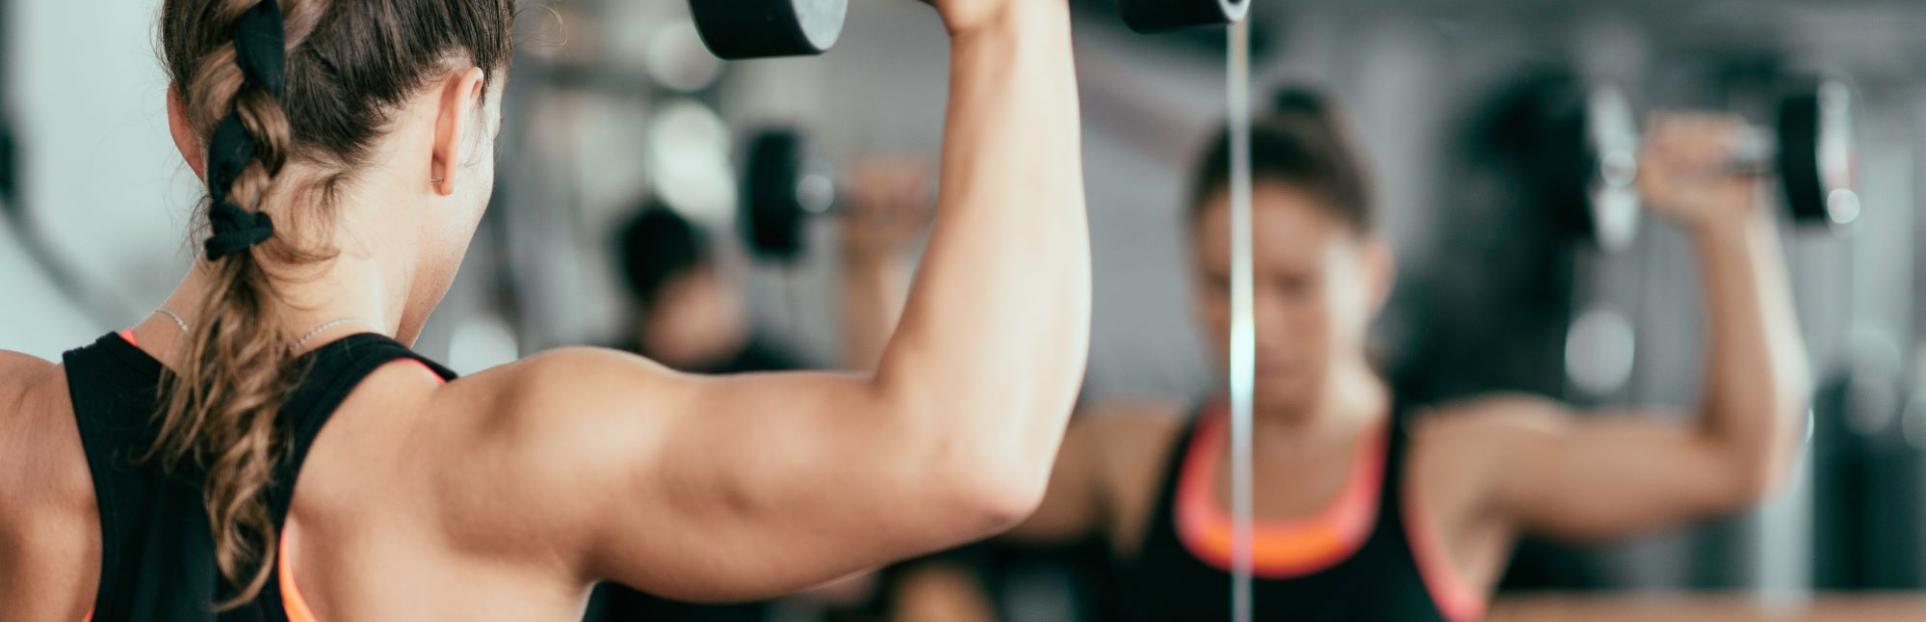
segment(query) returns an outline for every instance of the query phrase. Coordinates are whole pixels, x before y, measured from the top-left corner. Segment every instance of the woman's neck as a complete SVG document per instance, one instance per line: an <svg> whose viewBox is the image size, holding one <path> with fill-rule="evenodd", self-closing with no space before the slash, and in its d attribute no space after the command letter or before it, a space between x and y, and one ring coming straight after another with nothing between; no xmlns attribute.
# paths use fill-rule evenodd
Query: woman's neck
<svg viewBox="0 0 1926 622"><path fill-rule="evenodd" d="M1368 366L1355 365L1333 372L1315 397L1298 402L1296 408L1277 408L1253 413L1254 441L1259 452L1269 450L1295 451L1334 442L1347 443L1387 418L1390 410L1390 393L1384 382Z"/></svg>
<svg viewBox="0 0 1926 622"><path fill-rule="evenodd" d="M271 301L272 313L284 333L295 338L309 337L307 346L319 345L332 337L360 332L376 332L411 342L413 335L405 333L403 310L407 289L370 257L344 251L332 258L315 264L278 270L275 282L277 300ZM210 287L215 285L209 264L198 261L159 308L180 316L191 328L203 314L201 305ZM138 327L144 332L179 333L179 327L170 317L157 313ZM159 330L149 331L150 324Z"/></svg>

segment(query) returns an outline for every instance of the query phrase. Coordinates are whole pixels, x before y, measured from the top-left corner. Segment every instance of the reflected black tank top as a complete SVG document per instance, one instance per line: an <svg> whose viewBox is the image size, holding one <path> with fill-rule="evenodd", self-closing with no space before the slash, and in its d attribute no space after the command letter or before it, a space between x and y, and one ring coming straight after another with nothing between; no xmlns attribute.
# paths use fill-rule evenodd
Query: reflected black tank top
<svg viewBox="0 0 1926 622"><path fill-rule="evenodd" d="M1394 415L1384 443L1382 474L1376 495L1376 513L1365 540L1349 555L1291 577L1256 577L1253 582L1253 619L1303 622L1340 621L1424 622L1448 620L1428 589L1407 536L1401 492L1404 459L1409 441L1400 416ZM1179 531L1179 492L1185 465L1205 415L1200 413L1188 424L1171 451L1152 519L1136 560L1126 566L1120 579L1123 592L1117 618L1148 621L1231 619L1231 574L1220 565L1205 561L1187 545Z"/></svg>

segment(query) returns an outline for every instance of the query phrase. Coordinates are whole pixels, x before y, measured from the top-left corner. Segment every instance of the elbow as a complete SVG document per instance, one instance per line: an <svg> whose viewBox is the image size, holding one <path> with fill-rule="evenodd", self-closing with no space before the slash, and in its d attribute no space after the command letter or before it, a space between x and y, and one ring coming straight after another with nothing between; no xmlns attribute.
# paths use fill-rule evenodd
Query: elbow
<svg viewBox="0 0 1926 622"><path fill-rule="evenodd" d="M1808 436L1814 390L1811 372L1802 355L1781 365L1778 381L1773 384L1770 406L1776 425L1774 429L1781 431L1776 448L1797 448Z"/></svg>
<svg viewBox="0 0 1926 622"><path fill-rule="evenodd" d="M1789 464L1769 463L1749 466L1738 469L1729 479L1727 487L1727 500L1720 509L1728 511L1742 510L1765 503L1786 486L1791 480L1792 470Z"/></svg>
<svg viewBox="0 0 1926 622"><path fill-rule="evenodd" d="M1797 417L1787 417L1788 423L1779 427L1769 442L1731 463L1728 476L1725 480L1726 500L1721 509L1738 510L1764 503L1792 482L1801 447L1799 440L1804 438L1804 411Z"/></svg>
<svg viewBox="0 0 1926 622"><path fill-rule="evenodd" d="M929 480L942 483L929 489L941 497L930 507L939 509L938 520L949 525L953 537L958 541L971 541L995 535L1015 527L1035 512L1042 503L1049 476L1048 467L1033 467L1032 462L1012 455L1008 447L999 447L1002 443L950 442L939 454L944 458L931 466L933 471Z"/></svg>
<svg viewBox="0 0 1926 622"><path fill-rule="evenodd" d="M978 480L958 490L955 503L961 510L958 515L967 518L972 539L1009 531L1036 512L1036 506L1044 504L1044 486L1027 480L1041 478L995 478L991 476L978 476Z"/></svg>
<svg viewBox="0 0 1926 622"><path fill-rule="evenodd" d="M1060 438L1047 444L1031 437L1034 418L1007 415L996 425L983 413L1013 411L1005 405L945 400L923 393L916 408L924 408L930 416L920 417L912 432L896 437L903 440L898 447L907 463L915 464L922 495L933 519L958 541L975 540L1009 530L1031 516L1042 503Z"/></svg>
<svg viewBox="0 0 1926 622"><path fill-rule="evenodd" d="M1048 478L1047 470L1016 468L1009 460L985 455L986 460L963 466L963 472L952 471L949 507L956 509L952 516L962 519L965 524L959 525L972 540L1001 533L1015 527L1036 512L1042 502Z"/></svg>
<svg viewBox="0 0 1926 622"><path fill-rule="evenodd" d="M1048 471L1044 470L1037 473L1006 477L981 491L976 501L990 533L1001 533L1017 526L1035 513L1043 502L1048 482Z"/></svg>
<svg viewBox="0 0 1926 622"><path fill-rule="evenodd" d="M1722 509L1740 509L1765 502L1790 482L1808 436L1810 398L1800 384L1800 388L1784 387L1770 393L1770 399L1744 406L1750 415L1734 412L1720 419L1736 422L1725 427L1714 442L1714 450L1723 454L1726 473Z"/></svg>

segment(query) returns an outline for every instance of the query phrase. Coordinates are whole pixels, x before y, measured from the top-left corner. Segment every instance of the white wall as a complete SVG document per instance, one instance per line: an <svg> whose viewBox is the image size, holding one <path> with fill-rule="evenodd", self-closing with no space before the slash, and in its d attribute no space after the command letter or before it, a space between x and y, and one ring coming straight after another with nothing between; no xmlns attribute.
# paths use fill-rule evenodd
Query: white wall
<svg viewBox="0 0 1926 622"><path fill-rule="evenodd" d="M9 44L6 90L21 144L25 201L51 247L70 262L80 278L112 292L125 303L107 320L129 323L171 289L186 261L184 248L186 215L194 194L194 180L172 148L166 129L164 103L166 80L157 56L153 24L159 3L153 0L105 0L101 2L36 0L10 3L5 40ZM66 303L31 268L10 236L0 251L0 290L8 293L0 308L0 346L47 357L109 328Z"/></svg>

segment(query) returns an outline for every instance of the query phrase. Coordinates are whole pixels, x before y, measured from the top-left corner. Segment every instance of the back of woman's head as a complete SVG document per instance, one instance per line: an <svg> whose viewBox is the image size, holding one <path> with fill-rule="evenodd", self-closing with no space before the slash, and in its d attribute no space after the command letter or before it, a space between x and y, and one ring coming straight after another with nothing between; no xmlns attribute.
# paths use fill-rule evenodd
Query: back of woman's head
<svg viewBox="0 0 1926 622"><path fill-rule="evenodd" d="M1279 183L1310 196L1316 206L1360 234L1370 233L1374 218L1369 175L1343 119L1322 94L1305 88L1284 88L1273 95L1270 109L1258 111L1251 122L1250 143L1252 184ZM1217 198L1228 189L1230 181L1230 131L1228 127L1219 130L1201 155L1194 173L1189 200L1189 220L1194 227Z"/></svg>
<svg viewBox="0 0 1926 622"><path fill-rule="evenodd" d="M367 163L395 108L436 77L470 63L497 80L512 51L513 0L165 0L160 19L160 38L180 116L207 158L210 197L197 220L211 223L204 270L211 282L187 336L186 355L168 385L154 457L170 468L192 468L206 472L205 504L214 530L217 563L230 588L224 609L255 597L270 574L277 535L262 498L277 459L282 459L287 430L277 428L276 415L305 371L296 365L296 337L273 316L280 301L275 282L288 268L333 257L329 232L337 197ZM297 163L304 175L283 174ZM279 223L265 217L271 203Z"/></svg>

